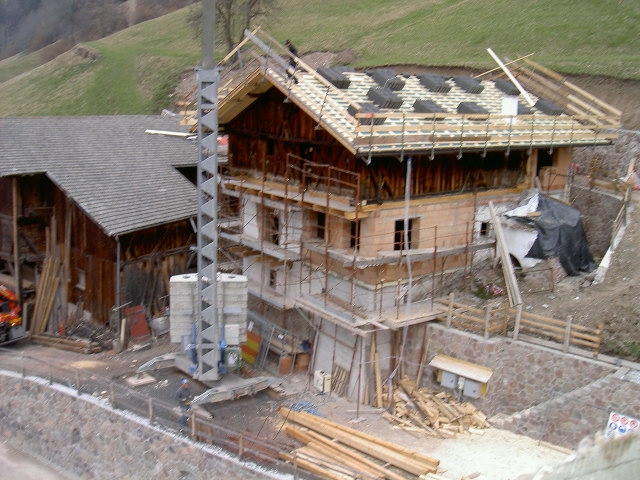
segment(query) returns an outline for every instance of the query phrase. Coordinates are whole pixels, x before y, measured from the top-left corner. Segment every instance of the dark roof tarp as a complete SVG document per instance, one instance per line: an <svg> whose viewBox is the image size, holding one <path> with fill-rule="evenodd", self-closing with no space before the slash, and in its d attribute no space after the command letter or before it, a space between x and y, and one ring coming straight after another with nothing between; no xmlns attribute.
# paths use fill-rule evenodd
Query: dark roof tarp
<svg viewBox="0 0 640 480"><path fill-rule="evenodd" d="M532 225L538 232L537 238L526 257L542 259L557 257L565 271L569 275L577 275L581 272L592 272L596 266L588 245L579 210L552 198L539 194L537 211L541 214L535 217L512 217L522 222Z"/></svg>

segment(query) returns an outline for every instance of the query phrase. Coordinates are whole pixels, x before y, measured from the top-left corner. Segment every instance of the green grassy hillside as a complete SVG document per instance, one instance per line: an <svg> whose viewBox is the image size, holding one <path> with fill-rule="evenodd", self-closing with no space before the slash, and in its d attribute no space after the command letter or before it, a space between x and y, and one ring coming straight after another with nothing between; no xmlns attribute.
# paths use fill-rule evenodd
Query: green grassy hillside
<svg viewBox="0 0 640 480"><path fill-rule="evenodd" d="M181 10L154 20L140 24L100 40L82 45L82 50L91 53L89 57L70 51L49 62L13 77L0 84L0 115L73 115L158 113L167 103L168 96L179 81L181 73L197 64L199 57L199 42L185 23L186 10ZM7 59L0 67L0 76L13 66Z"/></svg>
<svg viewBox="0 0 640 480"><path fill-rule="evenodd" d="M283 41L290 37L301 52L353 50L357 66L405 64L472 67L488 69L496 66L486 49L491 48L502 58L515 58L532 53L534 60L557 71L569 74L608 75L621 78L640 79L640 3L635 0L535 0L531 1L497 0L325 0L318 2L299 0L280 0L278 9L262 23L263 29ZM183 71L191 69L199 62L199 42L185 23L188 8L135 26L107 38L81 46L96 55L96 60L68 52L41 66L36 57L18 56L0 62L0 115L55 115L155 113L168 104L168 96Z"/></svg>
<svg viewBox="0 0 640 480"><path fill-rule="evenodd" d="M301 51L353 49L361 53L361 65L407 64L471 66L490 69L496 66L486 49L491 48L502 57L516 58L534 52L536 62L562 72L612 75L624 78L640 78L640 3L636 0L532 0L363 0L359 1L325 0L321 2L302 2L298 0L281 0L283 15L287 15L287 22L275 21L270 33L278 38L291 37L299 46ZM304 9L296 6L305 3Z"/></svg>

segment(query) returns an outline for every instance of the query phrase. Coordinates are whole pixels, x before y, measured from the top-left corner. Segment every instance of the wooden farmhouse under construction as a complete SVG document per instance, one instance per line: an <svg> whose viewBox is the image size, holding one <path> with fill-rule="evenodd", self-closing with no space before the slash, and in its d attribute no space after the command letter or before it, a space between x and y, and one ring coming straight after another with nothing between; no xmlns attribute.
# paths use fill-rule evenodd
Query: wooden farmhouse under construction
<svg viewBox="0 0 640 480"><path fill-rule="evenodd" d="M220 164L219 237L222 269L249 277L251 327L258 341L265 342L284 360L280 370L297 369L296 358L312 349L309 370L333 375L333 388L353 399L361 401L375 372L382 380L391 378L402 363L417 365L424 347L428 322L443 317L445 309L434 300L448 294L452 284L468 275L475 261L496 257L496 246L491 211L503 212L517 203L524 192L535 187L548 194L561 194L566 186L574 146L607 145L616 137L621 113L568 82L561 76L525 58L477 77L464 76L448 77L431 73L400 75L389 69L358 71L345 67L312 67L295 57L293 70L288 50L264 33L247 33L241 45L220 63L218 118L220 133L228 136L228 158Z"/></svg>
<svg viewBox="0 0 640 480"><path fill-rule="evenodd" d="M166 307L170 276L187 270L192 262L191 246L195 243L196 187L187 177L195 178L196 148L194 142L177 133L179 121L158 116L95 116L91 117L58 117L0 118L0 280L20 295L32 333L63 333L65 325L76 315L68 306L75 306L95 322L119 329L119 320L126 308L143 307L149 317ZM41 300L34 303L36 285ZM158 134L168 130L174 135Z"/></svg>
<svg viewBox="0 0 640 480"><path fill-rule="evenodd" d="M616 138L621 113L526 57L479 76L444 76L433 73L402 75L388 69L356 70L346 67L311 67L263 32L246 33L244 41L219 64L216 113L219 132L228 139L228 154L217 163L217 270L248 277L248 340L243 351L244 359L261 369L274 356L280 374L309 369L316 384L364 404L402 369L421 372L426 364L429 322L451 318L452 309L439 301L472 277L474 265L501 257L503 265L512 265L501 240L497 215L512 210L531 189L559 197L566 191L574 147L609 144ZM164 309L171 276L195 271L198 201L197 146L173 119L157 117L117 116L110 117L0 118L0 278L26 300L39 284L32 326L58 333L71 316L67 309L73 305L99 323L113 326L127 307L141 306L148 317ZM483 386L478 391L485 395L491 371L474 367ZM439 368L458 368L457 360L440 357ZM512 308L519 306L517 296L508 291Z"/></svg>

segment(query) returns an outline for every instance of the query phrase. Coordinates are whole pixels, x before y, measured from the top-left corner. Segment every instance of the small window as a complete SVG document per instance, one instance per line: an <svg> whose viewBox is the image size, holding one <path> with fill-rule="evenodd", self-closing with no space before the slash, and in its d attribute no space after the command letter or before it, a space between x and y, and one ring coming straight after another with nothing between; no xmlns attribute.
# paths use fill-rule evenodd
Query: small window
<svg viewBox="0 0 640 480"><path fill-rule="evenodd" d="M316 221L316 238L318 238L323 240L325 239L326 225L326 214L322 212L317 212Z"/></svg>
<svg viewBox="0 0 640 480"><path fill-rule="evenodd" d="M556 165L557 162L556 157L558 156L548 150L544 149L539 149L538 151L537 174L539 175L541 170L544 168L552 167Z"/></svg>
<svg viewBox="0 0 640 480"><path fill-rule="evenodd" d="M351 230L350 235L350 248L357 250L359 250L360 242L360 228L361 226L360 221L353 221L350 226Z"/></svg>
<svg viewBox="0 0 640 480"><path fill-rule="evenodd" d="M487 222L481 222L480 227L479 235L482 237L485 237L489 235L489 223Z"/></svg>
<svg viewBox="0 0 640 480"><path fill-rule="evenodd" d="M273 288L275 288L277 283L277 270L273 269L269 271L269 286Z"/></svg>
<svg viewBox="0 0 640 480"><path fill-rule="evenodd" d="M417 227L418 221L417 219L408 219L407 237L405 240L405 219L395 220L394 245L394 250L398 251L415 248L418 242L414 231Z"/></svg>
<svg viewBox="0 0 640 480"><path fill-rule="evenodd" d="M271 219L270 230L270 241L277 245L279 244L280 230L280 217L278 211L274 210L271 214L270 221Z"/></svg>

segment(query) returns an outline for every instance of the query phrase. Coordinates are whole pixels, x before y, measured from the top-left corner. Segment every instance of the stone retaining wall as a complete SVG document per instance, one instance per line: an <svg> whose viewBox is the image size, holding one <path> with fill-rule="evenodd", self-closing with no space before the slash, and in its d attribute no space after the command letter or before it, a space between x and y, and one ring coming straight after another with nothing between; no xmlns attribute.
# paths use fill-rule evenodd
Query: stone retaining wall
<svg viewBox="0 0 640 480"><path fill-rule="evenodd" d="M594 430L604 431L611 411L623 412L635 418L640 416L640 404L636 401L640 396L640 384L625 380L625 375L629 368L620 368L618 371L581 388L563 395L559 395L546 402L503 419L496 419L491 423L498 427L557 445L576 448L576 440L593 435Z"/></svg>
<svg viewBox="0 0 640 480"><path fill-rule="evenodd" d="M112 409L106 401L85 395L78 397L75 391L35 378L23 378L12 372L0 371L0 390L5 394L0 407L0 431L3 439L9 439L13 447L49 462L82 479L129 479L152 478L156 480L202 480L214 478L245 479L293 479L292 475L275 472L238 459L218 448L193 443L186 438L152 425L147 421L136 416Z"/></svg>
<svg viewBox="0 0 640 480"><path fill-rule="evenodd" d="M639 384L623 380L619 374L619 368L612 364L531 344L500 337L487 339L470 333L447 328L438 324L429 324L429 359L439 353L494 369L486 396L471 402L491 418L496 426L552 443L573 448L585 437L605 428L610 411L618 411L634 417L640 417ZM423 376L423 384L434 389L443 389L436 384L433 370L427 366ZM554 399L558 403L551 404L549 399Z"/></svg>

